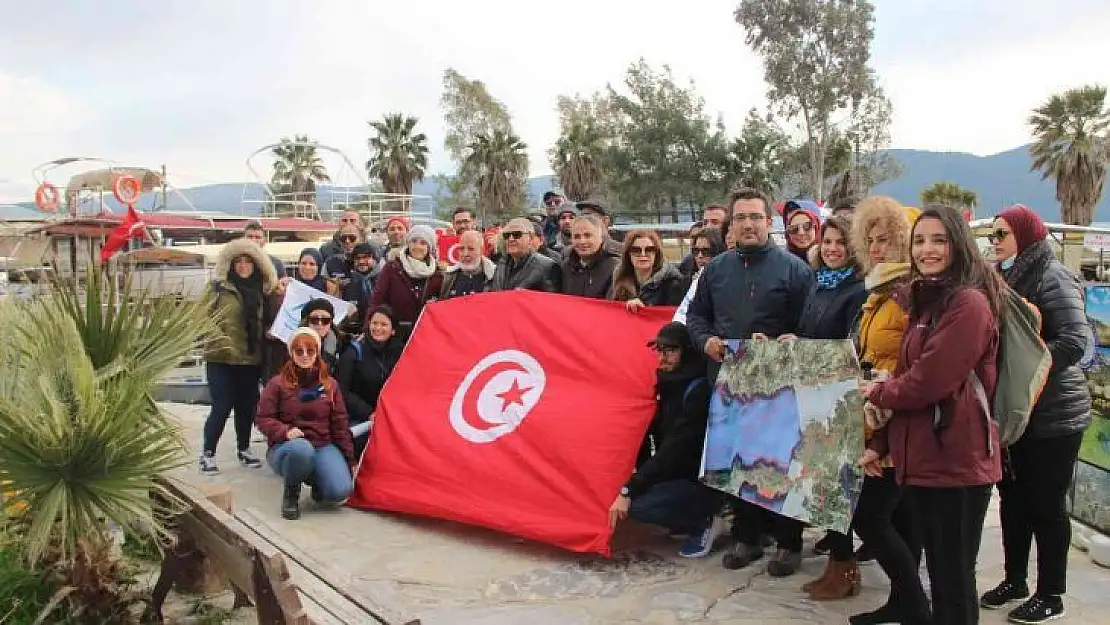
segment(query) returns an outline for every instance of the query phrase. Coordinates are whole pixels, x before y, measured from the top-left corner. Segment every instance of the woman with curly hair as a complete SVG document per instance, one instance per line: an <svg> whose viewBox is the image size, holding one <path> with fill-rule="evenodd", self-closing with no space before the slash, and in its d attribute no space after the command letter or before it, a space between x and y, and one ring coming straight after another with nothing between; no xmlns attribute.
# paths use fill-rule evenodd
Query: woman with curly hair
<svg viewBox="0 0 1110 625"><path fill-rule="evenodd" d="M301 327L294 332L288 343L291 358L264 388L258 410L257 425L268 441L267 461L273 471L284 479L284 493L281 508L282 517L292 520L299 518L301 485L307 483L312 487L312 499L320 504L344 501L353 489L352 470L355 461L346 408L339 385L331 376L321 357L321 343L319 335L314 329Z"/></svg>
<svg viewBox="0 0 1110 625"><path fill-rule="evenodd" d="M625 239L620 260L614 277L613 300L626 302L627 309L634 312L645 306L677 306L682 300L684 293L682 276L678 269L664 258L662 242L658 234L653 230L642 229L631 232Z"/></svg>

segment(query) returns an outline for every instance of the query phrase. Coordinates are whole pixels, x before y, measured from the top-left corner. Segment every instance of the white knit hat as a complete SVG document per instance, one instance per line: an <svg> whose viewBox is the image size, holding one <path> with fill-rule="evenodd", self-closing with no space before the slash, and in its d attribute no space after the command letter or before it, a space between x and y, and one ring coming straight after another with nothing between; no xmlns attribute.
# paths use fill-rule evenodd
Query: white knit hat
<svg viewBox="0 0 1110 625"><path fill-rule="evenodd" d="M290 355L292 355L294 341L300 336L309 336L312 340L318 352L321 347L321 340L318 334L314 329L307 327L298 327L290 336L287 345Z"/></svg>
<svg viewBox="0 0 1110 625"><path fill-rule="evenodd" d="M430 251L429 256L433 259L438 258L437 237L433 229L426 225L420 224L412 227L407 234L405 243L409 243L415 239L422 239L429 247Z"/></svg>

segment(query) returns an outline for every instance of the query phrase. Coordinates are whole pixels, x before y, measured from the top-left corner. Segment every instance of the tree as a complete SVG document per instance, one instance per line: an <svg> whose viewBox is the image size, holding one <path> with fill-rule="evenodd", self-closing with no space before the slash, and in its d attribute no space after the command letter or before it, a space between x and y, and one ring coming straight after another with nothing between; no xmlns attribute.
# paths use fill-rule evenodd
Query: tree
<svg viewBox="0 0 1110 625"><path fill-rule="evenodd" d="M274 211L280 215L290 216L306 213L296 208L306 203L315 209L316 189L317 182L330 182L331 179L317 151L316 144L305 135L295 135L293 139L282 138L279 145L271 150L274 160L271 181L271 190L279 201L275 203Z"/></svg>
<svg viewBox="0 0 1110 625"><path fill-rule="evenodd" d="M856 107L874 85L874 76L868 65L873 34L873 6L869 0L741 0L734 17L746 34L745 42L763 59L769 101L786 120L800 118L805 134L810 183L816 199L824 199L826 153L837 124L833 114Z"/></svg>
<svg viewBox="0 0 1110 625"><path fill-rule="evenodd" d="M368 123L375 133L367 142L372 155L365 165L370 178L380 180L385 192L391 194L412 195L413 183L424 180L428 153L427 139L424 134L414 132L418 118L405 116L400 113L392 113L384 116L382 120Z"/></svg>
<svg viewBox="0 0 1110 625"><path fill-rule="evenodd" d="M603 181L603 160L606 149L601 134L592 122L588 120L575 123L559 137L550 152L551 164L561 187L570 201L583 201L595 195L601 190Z"/></svg>
<svg viewBox="0 0 1110 625"><path fill-rule="evenodd" d="M978 204L978 195L973 191L963 188L954 182L940 181L921 191L920 196L922 204L939 203L959 209L966 209L973 212Z"/></svg>
<svg viewBox="0 0 1110 625"><path fill-rule="evenodd" d="M680 209L698 208L708 202L720 198L727 142L722 123L719 119L715 121L705 112L705 101L697 94L692 81L688 87L677 85L668 66L657 72L641 59L627 70L622 91L608 85L606 98L613 114L613 140L605 160L609 185L617 195L621 205L654 212L657 217L666 211L678 222Z"/></svg>
<svg viewBox="0 0 1110 625"><path fill-rule="evenodd" d="M468 204L472 202L476 192L475 187L476 181L470 177L464 164L469 156L472 147L480 135L491 137L498 131L504 134L512 134L511 117L503 103L492 96L482 81L469 79L452 68L447 68L443 76L443 91L440 101L446 128L444 147L458 168L458 175L448 181L446 201L452 204Z"/></svg>
<svg viewBox="0 0 1110 625"><path fill-rule="evenodd" d="M528 172L527 146L514 134L501 130L494 130L490 135L478 134L470 147L459 173L476 182L479 210L499 219L506 217L523 209L525 198L525 184Z"/></svg>
<svg viewBox="0 0 1110 625"><path fill-rule="evenodd" d="M1042 179L1053 178L1056 183L1056 198L1060 202L1063 221L1068 224L1089 225L1093 218L1094 209L1102 195L1110 158L1110 112L1105 108L1106 86L1085 86L1055 95L1033 112L1029 119L1034 141L1029 150L1033 158L1031 170L1041 170Z"/></svg>
<svg viewBox="0 0 1110 625"><path fill-rule="evenodd" d="M772 197L778 197L784 192L789 170L792 146L788 135L768 116L760 116L754 107L748 113L739 137L733 140L725 156L725 171L722 196L732 187L743 186L759 189Z"/></svg>

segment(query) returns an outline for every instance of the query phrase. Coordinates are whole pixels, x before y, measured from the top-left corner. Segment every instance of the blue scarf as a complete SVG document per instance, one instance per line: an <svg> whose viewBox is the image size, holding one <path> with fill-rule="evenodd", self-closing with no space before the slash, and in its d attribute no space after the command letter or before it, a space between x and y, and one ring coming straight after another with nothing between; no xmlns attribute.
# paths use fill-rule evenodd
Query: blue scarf
<svg viewBox="0 0 1110 625"><path fill-rule="evenodd" d="M835 289L846 279L853 274L854 270L852 267L846 267L834 270L826 267L822 267L816 271L816 279L819 289Z"/></svg>

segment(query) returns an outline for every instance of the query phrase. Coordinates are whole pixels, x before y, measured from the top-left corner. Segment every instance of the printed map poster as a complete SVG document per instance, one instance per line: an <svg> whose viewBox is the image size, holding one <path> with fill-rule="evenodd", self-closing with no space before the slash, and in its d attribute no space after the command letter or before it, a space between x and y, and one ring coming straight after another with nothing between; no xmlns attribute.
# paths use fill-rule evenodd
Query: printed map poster
<svg viewBox="0 0 1110 625"><path fill-rule="evenodd" d="M286 292L280 309L269 331L270 335L287 343L290 336L300 325L301 309L310 301L314 299L325 299L331 303L334 309L333 327L337 326L347 315L352 305L341 299L329 295L296 280L291 280L286 287Z"/></svg>
<svg viewBox="0 0 1110 625"><path fill-rule="evenodd" d="M1069 512L1071 517L1080 522L1095 529L1103 534L1110 534L1110 472L1080 460L1076 465L1076 472L1069 498Z"/></svg>
<svg viewBox="0 0 1110 625"><path fill-rule="evenodd" d="M711 400L703 464L703 480L707 485L783 515L823 528L847 532L864 476L856 464L864 450L863 402L857 385L861 369L851 340L798 340L787 343L772 341L727 341L731 351L722 365Z"/></svg>

